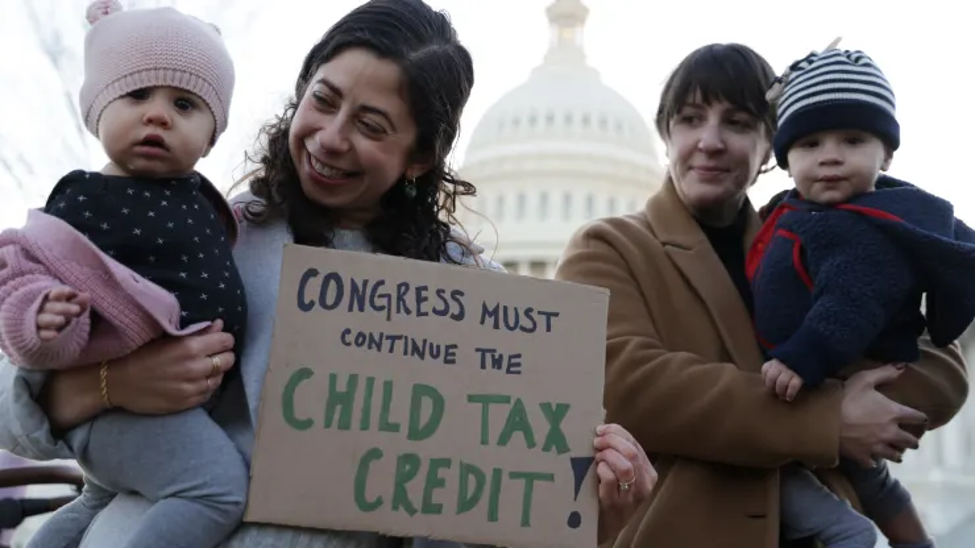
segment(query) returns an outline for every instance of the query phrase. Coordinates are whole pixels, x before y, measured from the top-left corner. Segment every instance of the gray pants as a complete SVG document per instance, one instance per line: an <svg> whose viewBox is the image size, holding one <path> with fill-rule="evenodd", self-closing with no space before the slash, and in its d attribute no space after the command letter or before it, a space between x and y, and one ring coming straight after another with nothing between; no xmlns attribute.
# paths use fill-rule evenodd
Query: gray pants
<svg viewBox="0 0 977 550"><path fill-rule="evenodd" d="M781 521L785 537L788 541L814 537L826 547L849 547L870 548L876 545L876 533L875 524L890 520L910 503L910 495L898 481L890 475L885 461L879 460L873 468L865 468L843 458L839 467L849 479L866 515L859 514L850 505L833 494L808 470L794 464L781 469Z"/></svg>
<svg viewBox="0 0 977 550"><path fill-rule="evenodd" d="M86 474L86 484L81 496L59 510L45 522L27 544L32 547L77 547L94 517L120 492L139 493L154 503L125 545L129 547L215 547L237 527L242 519L246 503L249 475L245 461L222 428L215 423L204 409L198 407L181 413L162 416L138 415L118 410L109 411L67 434L66 440Z"/></svg>

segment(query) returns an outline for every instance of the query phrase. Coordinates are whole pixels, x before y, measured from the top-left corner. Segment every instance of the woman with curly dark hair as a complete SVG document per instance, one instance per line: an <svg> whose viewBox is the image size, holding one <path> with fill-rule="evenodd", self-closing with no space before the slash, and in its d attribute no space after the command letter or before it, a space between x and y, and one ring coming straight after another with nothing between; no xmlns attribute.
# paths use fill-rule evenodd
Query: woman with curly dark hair
<svg viewBox="0 0 977 550"><path fill-rule="evenodd" d="M295 96L276 119L263 128L260 151L252 159L256 166L247 179L249 190L231 200L241 226L234 255L248 298L248 324L236 376L229 377L212 414L249 462L255 436L254 429L270 348L283 245L290 243L388 255L495 270L503 268L481 256L481 249L452 226L457 196L474 194L475 187L452 174L446 160L458 134L460 117L474 82L472 60L445 14L434 11L420 0L371 0L340 19L308 53L295 84ZM175 414L205 403L235 361L232 336L221 331L220 320L207 333L153 342L112 363L101 379L98 366L49 373L19 369L0 360L0 447L30 458L49 459L71 456L60 435L114 406L139 414ZM656 474L643 450L620 425L599 426L595 441L602 540L611 540L651 492ZM424 539L405 540L364 532L326 531L243 523L224 544L228 546L263 547L367 547L447 545ZM139 495L119 494L96 517L81 546L119 546L150 507L150 501Z"/></svg>
<svg viewBox="0 0 977 550"><path fill-rule="evenodd" d="M461 114L475 80L469 52L461 45L448 19L413 1L402 6L357 9L335 25L307 55L295 85L295 98L288 103L283 114L263 128L264 148L256 159L259 166L249 184L253 196L244 212L246 221L262 225L285 219L297 243L318 246L336 245L337 229L360 229L376 251L421 260L461 263L478 260L449 253L449 242L468 248L469 243L451 229L458 196L475 194L475 186L457 177L447 165L447 157L457 137Z"/></svg>

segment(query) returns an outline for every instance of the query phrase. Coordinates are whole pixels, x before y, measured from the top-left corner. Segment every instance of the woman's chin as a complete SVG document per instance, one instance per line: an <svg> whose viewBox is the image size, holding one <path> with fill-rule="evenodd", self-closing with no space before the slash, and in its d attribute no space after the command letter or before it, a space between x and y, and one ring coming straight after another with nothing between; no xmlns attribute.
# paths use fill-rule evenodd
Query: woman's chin
<svg viewBox="0 0 977 550"><path fill-rule="evenodd" d="M355 194L355 188L348 186L329 186L321 185L307 177L300 178L302 190L306 197L318 205L329 208L342 208L348 204Z"/></svg>
<svg viewBox="0 0 977 550"><path fill-rule="evenodd" d="M695 183L688 188L685 193L689 201L690 205L696 209L709 210L723 208L723 206L732 201L738 200L738 194L735 189L730 186L711 183Z"/></svg>

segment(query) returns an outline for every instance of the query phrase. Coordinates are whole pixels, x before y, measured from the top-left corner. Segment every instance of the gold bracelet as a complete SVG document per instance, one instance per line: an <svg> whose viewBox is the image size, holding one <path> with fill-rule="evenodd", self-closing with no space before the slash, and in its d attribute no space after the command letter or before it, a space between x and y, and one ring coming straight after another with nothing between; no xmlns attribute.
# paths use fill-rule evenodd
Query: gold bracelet
<svg viewBox="0 0 977 550"><path fill-rule="evenodd" d="M109 409L114 408L114 406L109 397L107 383L107 377L109 365L108 361L104 361L101 366L99 375L100 379L100 392L103 404Z"/></svg>

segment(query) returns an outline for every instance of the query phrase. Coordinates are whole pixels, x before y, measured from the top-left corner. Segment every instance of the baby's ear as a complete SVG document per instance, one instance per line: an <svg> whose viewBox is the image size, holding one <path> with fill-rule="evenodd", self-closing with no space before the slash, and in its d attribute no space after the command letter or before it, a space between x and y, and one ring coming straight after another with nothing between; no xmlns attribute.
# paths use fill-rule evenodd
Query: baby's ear
<svg viewBox="0 0 977 550"><path fill-rule="evenodd" d="M885 148L884 159L881 167L881 171L886 172L890 167L893 159L894 153L890 147L886 146Z"/></svg>

